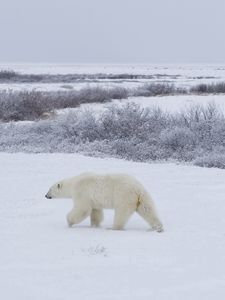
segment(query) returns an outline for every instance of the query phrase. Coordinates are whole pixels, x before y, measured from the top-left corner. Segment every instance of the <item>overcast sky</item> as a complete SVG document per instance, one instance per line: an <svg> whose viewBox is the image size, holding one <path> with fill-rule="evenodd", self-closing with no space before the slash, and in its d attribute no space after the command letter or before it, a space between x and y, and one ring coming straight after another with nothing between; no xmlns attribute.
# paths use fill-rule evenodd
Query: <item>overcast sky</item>
<svg viewBox="0 0 225 300"><path fill-rule="evenodd" d="M225 63L225 0L0 0L0 62L41 62L76 63Z"/></svg>

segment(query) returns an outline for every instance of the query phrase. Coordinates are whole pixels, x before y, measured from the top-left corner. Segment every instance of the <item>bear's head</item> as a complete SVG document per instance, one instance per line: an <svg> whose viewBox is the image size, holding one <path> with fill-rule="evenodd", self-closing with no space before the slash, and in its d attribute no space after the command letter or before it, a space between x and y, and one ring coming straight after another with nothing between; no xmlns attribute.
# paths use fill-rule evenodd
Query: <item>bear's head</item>
<svg viewBox="0 0 225 300"><path fill-rule="evenodd" d="M65 198L69 197L68 193L68 189L66 188L66 184L62 181L56 183L52 186L51 186L49 190L45 196L45 197L49 199L56 198Z"/></svg>

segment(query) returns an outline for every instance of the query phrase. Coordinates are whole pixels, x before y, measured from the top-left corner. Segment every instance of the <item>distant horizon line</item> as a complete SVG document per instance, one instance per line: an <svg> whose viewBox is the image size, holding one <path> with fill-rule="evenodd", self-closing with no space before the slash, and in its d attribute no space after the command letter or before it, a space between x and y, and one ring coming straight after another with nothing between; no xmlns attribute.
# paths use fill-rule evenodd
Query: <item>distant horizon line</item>
<svg viewBox="0 0 225 300"><path fill-rule="evenodd" d="M44 65L42 64L49 65L188 65L197 65L195 66L202 65L225 65L225 62L218 63L200 62L199 63L193 62L194 63L188 62L190 63L184 62L139 62L141 63L135 62L44 62L46 61L41 62L29 61L31 62L16 61L12 62L14 61L2 62L0 60L0 65L22 65L20 64L29 65Z"/></svg>

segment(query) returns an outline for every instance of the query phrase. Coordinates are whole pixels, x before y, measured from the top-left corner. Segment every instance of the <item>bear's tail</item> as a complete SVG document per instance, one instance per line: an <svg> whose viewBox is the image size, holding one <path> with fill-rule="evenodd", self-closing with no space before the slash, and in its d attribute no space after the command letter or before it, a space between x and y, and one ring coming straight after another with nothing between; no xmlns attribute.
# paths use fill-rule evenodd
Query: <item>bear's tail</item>
<svg viewBox="0 0 225 300"><path fill-rule="evenodd" d="M163 230L163 226L160 220L159 219L154 203L150 195L146 192L139 195L138 196L138 200L136 212L151 226L153 230L155 230L159 232L162 232Z"/></svg>

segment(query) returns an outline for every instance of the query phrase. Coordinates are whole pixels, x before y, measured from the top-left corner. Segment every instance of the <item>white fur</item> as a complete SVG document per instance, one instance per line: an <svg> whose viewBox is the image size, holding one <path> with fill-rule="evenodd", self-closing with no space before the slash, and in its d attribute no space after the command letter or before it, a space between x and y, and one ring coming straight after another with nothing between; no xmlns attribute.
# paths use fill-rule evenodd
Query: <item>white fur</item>
<svg viewBox="0 0 225 300"><path fill-rule="evenodd" d="M108 208L114 209L115 213L114 217L113 228L119 230L123 229L130 216L136 211L152 228L154 230L163 231L163 227L157 215L152 199L141 183L137 181L134 177L124 174L111 174L101 175L89 173L85 173L78 176L60 181L53 185L48 192L46 196L48 198L72 198L74 206L72 210L67 214L67 219L69 226L79 223L89 216L91 219L91 225L98 227L103 219L103 209Z"/></svg>

